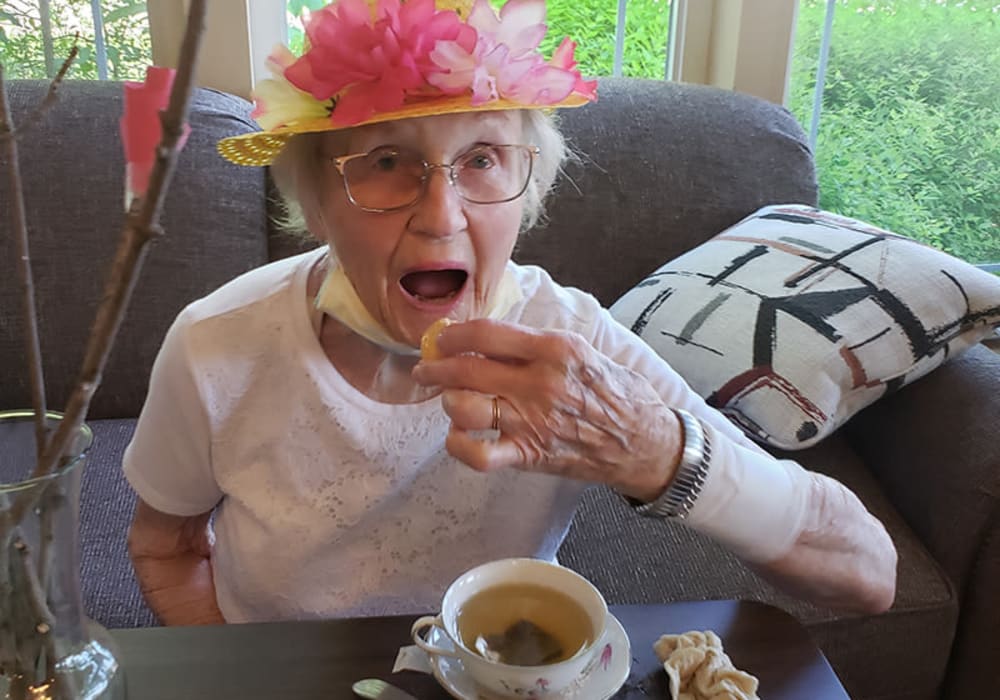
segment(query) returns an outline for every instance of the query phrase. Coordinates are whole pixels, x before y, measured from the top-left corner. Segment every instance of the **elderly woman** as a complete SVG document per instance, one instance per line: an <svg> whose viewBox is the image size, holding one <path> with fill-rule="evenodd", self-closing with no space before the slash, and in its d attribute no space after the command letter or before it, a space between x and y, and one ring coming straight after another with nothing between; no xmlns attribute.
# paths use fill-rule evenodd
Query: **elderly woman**
<svg viewBox="0 0 1000 700"><path fill-rule="evenodd" d="M313 14L307 29L309 49L298 59L283 49L271 56L276 78L258 87L256 116L266 131L223 141L220 152L248 166L269 164L292 212L324 246L249 272L186 308L170 328L153 369L148 398L124 461L125 473L140 497L129 539L134 566L148 603L166 624L407 613L433 609L450 580L476 564L501 557L528 556L554 560L584 488L598 482L614 487L643 515L678 519L718 539L778 586L821 604L867 611L884 611L894 598L896 552L883 527L842 484L766 454L702 401L667 364L588 295L556 284L544 270L510 261L518 236L536 222L567 150L549 112L594 100L595 83L581 80L567 39L546 62L536 48L545 32L543 0L510 0L498 17L485 0L469 7L455 2L341 0ZM431 325L425 358L417 350Z"/></svg>

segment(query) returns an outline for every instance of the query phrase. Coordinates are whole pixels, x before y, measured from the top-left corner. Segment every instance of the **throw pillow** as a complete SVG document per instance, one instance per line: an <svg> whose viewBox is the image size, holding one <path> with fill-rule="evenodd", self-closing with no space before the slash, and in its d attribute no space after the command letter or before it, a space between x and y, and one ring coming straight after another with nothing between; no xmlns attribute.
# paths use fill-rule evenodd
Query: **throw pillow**
<svg viewBox="0 0 1000 700"><path fill-rule="evenodd" d="M903 236L851 219L803 205L768 206L657 270L611 306L613 316L644 339L686 379L693 389L758 441L788 450L807 447L827 436L859 410L886 394L920 377L988 335L1000 322L1000 278Z"/></svg>

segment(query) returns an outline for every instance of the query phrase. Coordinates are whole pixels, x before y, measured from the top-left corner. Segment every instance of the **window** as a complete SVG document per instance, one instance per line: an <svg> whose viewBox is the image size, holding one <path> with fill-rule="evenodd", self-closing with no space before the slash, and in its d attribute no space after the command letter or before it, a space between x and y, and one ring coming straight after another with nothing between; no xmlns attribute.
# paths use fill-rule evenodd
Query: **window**
<svg viewBox="0 0 1000 700"><path fill-rule="evenodd" d="M576 58L582 73L587 76L623 75L632 77L665 78L668 26L671 8L671 0L547 0L546 6L549 31L541 46L542 54L550 56L564 36L569 36L578 43ZM289 46L295 54L301 53L303 42L302 20L306 10L315 10L327 4L327 0L288 0ZM503 0L490 0L495 8L503 6ZM619 31L619 20L625 18L624 27Z"/></svg>
<svg viewBox="0 0 1000 700"><path fill-rule="evenodd" d="M547 0L550 30L551 50L557 38L569 35L581 41L576 56L585 75L620 75L675 79L735 89L779 102L784 100L788 59L797 0L576 0ZM255 81L265 77L264 60L274 43L288 43L296 50L302 46L302 12L324 6L321 0L211 0L199 71L199 84L248 97ZM177 0L147 0L153 37L153 59L160 65L172 65L184 28L184 3ZM668 26L673 35L668 47ZM497 7L503 0L489 0Z"/></svg>
<svg viewBox="0 0 1000 700"><path fill-rule="evenodd" d="M811 125L824 26L828 9L833 12L827 64L822 86L815 149L823 208L860 218L913 237L966 260L1000 270L1000 188L1000 5L994 0L801 0L790 90L790 108L808 131Z"/></svg>
<svg viewBox="0 0 1000 700"><path fill-rule="evenodd" d="M145 1L120 0L4 0L0 14L0 57L9 78L45 78L53 76L68 55L78 32L79 36L79 54L70 71L69 77L80 79L141 79L151 59L150 38Z"/></svg>

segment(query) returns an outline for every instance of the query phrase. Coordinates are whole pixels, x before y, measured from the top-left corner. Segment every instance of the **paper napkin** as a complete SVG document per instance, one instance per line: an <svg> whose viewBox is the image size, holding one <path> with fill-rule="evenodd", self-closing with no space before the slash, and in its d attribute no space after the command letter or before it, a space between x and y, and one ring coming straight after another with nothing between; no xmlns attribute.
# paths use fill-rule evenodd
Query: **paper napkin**
<svg viewBox="0 0 1000 700"><path fill-rule="evenodd" d="M669 678L671 694L674 700L760 700L757 694L758 678L736 668L723 650L721 639L712 631L690 631L679 635L662 635L654 645L654 650L661 662Z"/></svg>

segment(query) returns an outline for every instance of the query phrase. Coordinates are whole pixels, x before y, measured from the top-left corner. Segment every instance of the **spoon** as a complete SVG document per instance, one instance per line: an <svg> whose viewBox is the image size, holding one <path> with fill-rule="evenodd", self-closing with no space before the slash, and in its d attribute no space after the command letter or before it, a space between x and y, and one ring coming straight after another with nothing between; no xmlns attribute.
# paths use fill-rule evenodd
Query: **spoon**
<svg viewBox="0 0 1000 700"><path fill-rule="evenodd" d="M380 679L364 679L354 683L352 689L357 696L371 700L417 700L414 696L403 690Z"/></svg>

